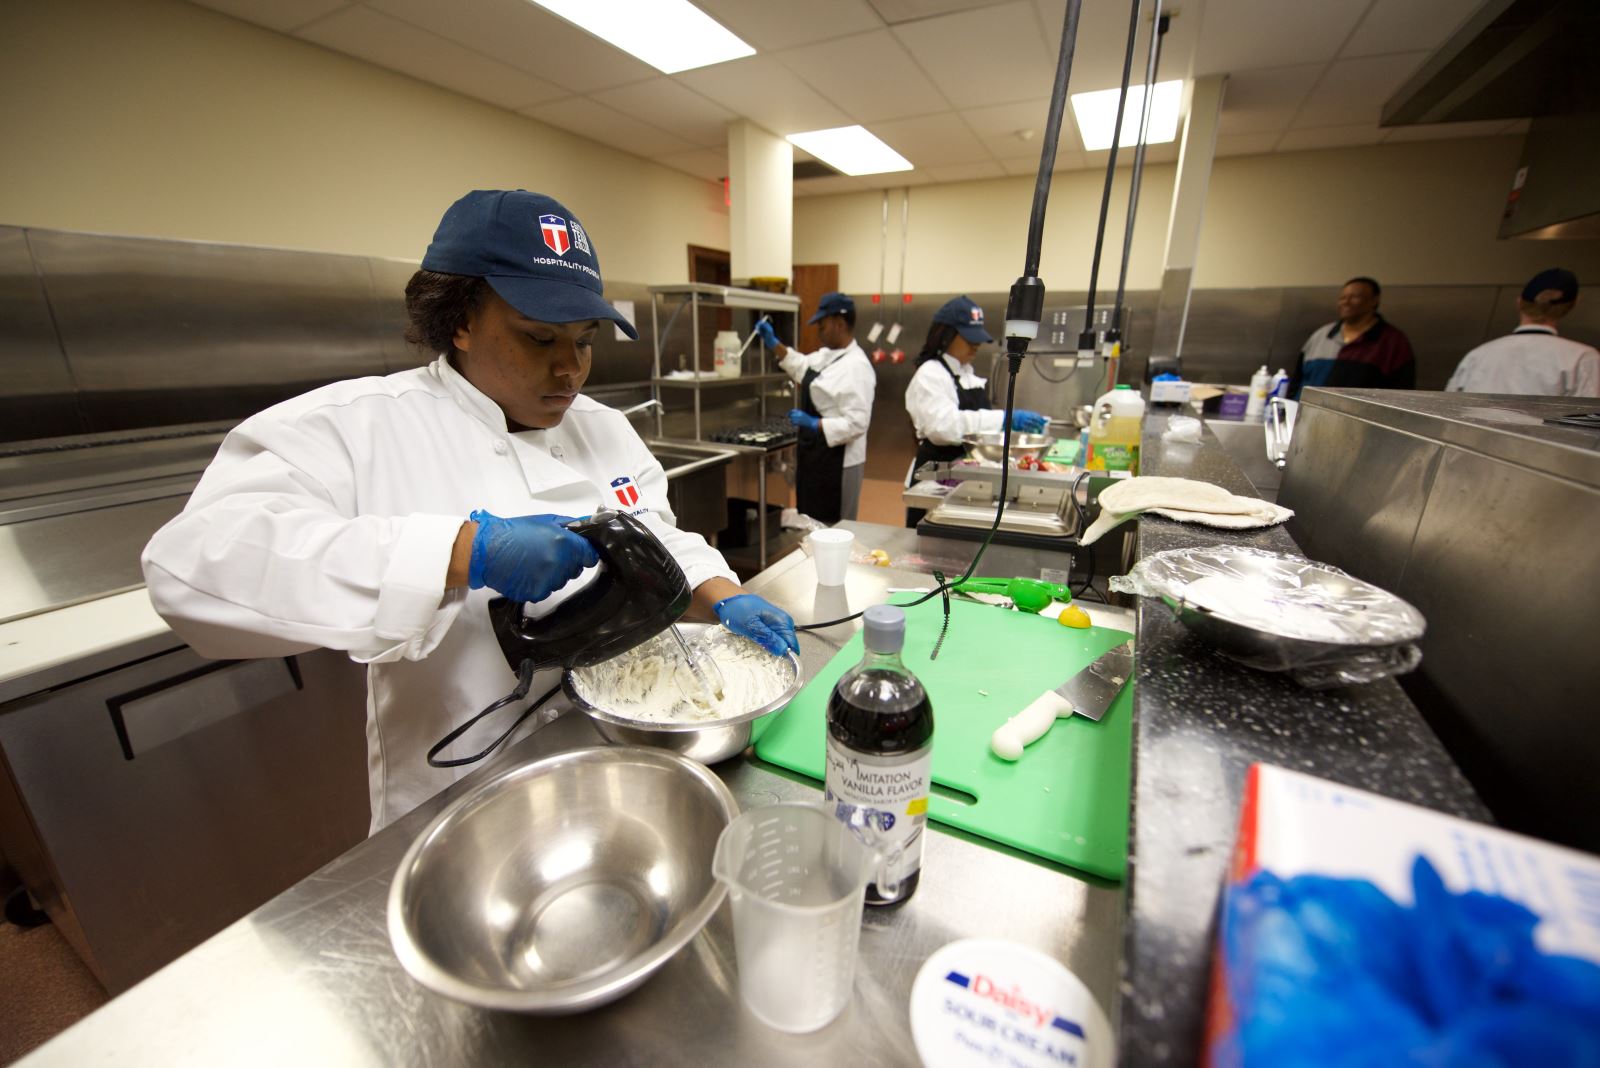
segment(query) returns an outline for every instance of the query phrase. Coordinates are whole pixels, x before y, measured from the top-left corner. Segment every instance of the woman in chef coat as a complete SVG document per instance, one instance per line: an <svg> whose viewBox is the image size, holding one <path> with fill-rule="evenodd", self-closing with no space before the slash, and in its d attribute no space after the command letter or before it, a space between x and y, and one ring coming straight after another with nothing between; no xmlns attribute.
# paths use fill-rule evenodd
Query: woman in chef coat
<svg viewBox="0 0 1600 1068"><path fill-rule="evenodd" d="M427 764L428 747L511 688L514 679L492 631L486 605L496 594L527 602L545 601L598 560L591 545L562 524L607 508L630 512L655 533L680 565L694 594L690 612L719 621L775 654L798 649L790 616L739 587L723 559L701 537L675 528L664 472L622 414L579 393L590 371L593 338L602 322L614 322L633 338L635 329L603 299L598 260L583 226L557 200L525 191L474 191L448 209L406 293L409 339L440 353L430 365L396 374L334 383L265 410L230 431L183 511L152 538L141 560L152 601L174 630L202 654L216 658L283 656L319 647L342 650L368 667L368 750L372 830L385 826L466 772Z"/></svg>
<svg viewBox="0 0 1600 1068"><path fill-rule="evenodd" d="M820 299L817 311L807 322L818 325L822 348L810 354L799 353L780 343L770 321L760 320L756 328L765 346L774 350L783 369L799 385L798 406L788 414L798 431L796 493L798 511L828 525L857 518L864 473L866 438L875 392L876 376L870 360L853 337L856 314L854 300L844 293L829 292Z"/></svg>
<svg viewBox="0 0 1600 1068"><path fill-rule="evenodd" d="M972 364L980 346L994 341L984 327L984 309L964 295L946 302L934 315L904 400L912 421L918 447L906 485L913 484L916 469L928 462L958 460L965 454L962 437L969 434L1003 429L1004 411L989 406L986 379L975 375ZM1024 410L1013 410L1012 430L1027 432L1043 431L1049 421L1041 414ZM906 509L906 525L914 528L927 512L921 509Z"/></svg>

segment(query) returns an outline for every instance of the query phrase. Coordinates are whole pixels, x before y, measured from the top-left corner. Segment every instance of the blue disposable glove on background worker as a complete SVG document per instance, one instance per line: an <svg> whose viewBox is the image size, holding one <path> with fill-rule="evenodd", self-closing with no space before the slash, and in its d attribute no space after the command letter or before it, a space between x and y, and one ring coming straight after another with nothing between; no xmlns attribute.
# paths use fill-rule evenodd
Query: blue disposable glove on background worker
<svg viewBox="0 0 1600 1068"><path fill-rule="evenodd" d="M792 618L784 611L757 595L742 593L727 598L714 605L714 611L721 623L734 633L749 639L773 655L780 656L788 652L799 653L798 643Z"/></svg>
<svg viewBox="0 0 1600 1068"><path fill-rule="evenodd" d="M1029 433L1035 433L1042 432L1048 426L1048 419L1042 414L1027 410L1017 409L1012 412L1011 430Z"/></svg>
<svg viewBox="0 0 1600 1068"><path fill-rule="evenodd" d="M770 321L762 319L755 325L755 331L761 338L764 346L768 348L776 348L781 344Z"/></svg>
<svg viewBox="0 0 1600 1068"><path fill-rule="evenodd" d="M473 590L488 587L516 601L539 602L580 574L585 568L597 565L600 559L590 542L565 527L572 517L551 514L503 518L479 509L469 517L478 525L471 548L468 583Z"/></svg>
<svg viewBox="0 0 1600 1068"><path fill-rule="evenodd" d="M797 427L816 433L820 429L821 419L797 408L790 411L788 417L790 422Z"/></svg>

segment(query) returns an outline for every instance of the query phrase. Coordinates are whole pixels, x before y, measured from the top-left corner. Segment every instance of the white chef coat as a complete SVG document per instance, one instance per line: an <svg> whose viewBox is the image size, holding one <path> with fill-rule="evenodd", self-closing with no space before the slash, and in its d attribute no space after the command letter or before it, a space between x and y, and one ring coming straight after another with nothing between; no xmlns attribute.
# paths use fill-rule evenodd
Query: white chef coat
<svg viewBox="0 0 1600 1068"><path fill-rule="evenodd" d="M157 532L141 557L151 599L180 637L213 659L282 656L321 647L345 651L368 668L367 730L372 831L391 822L471 770L430 768L424 755L445 733L512 689L516 680L495 639L486 608L494 590L445 589L446 571L459 527L479 507L502 517L550 513L583 516L608 507L635 514L658 536L681 566L692 589L712 577L735 578L720 555L699 536L674 527L664 471L621 413L580 395L556 428L511 433L498 406L464 379L443 356L424 368L327 385L249 418L228 434L182 513ZM541 695L559 679L554 669L536 676L530 695ZM503 730L518 714L507 708L496 714Z"/></svg>
<svg viewBox="0 0 1600 1068"><path fill-rule="evenodd" d="M811 386L811 398L821 416L821 429L828 447L844 445L843 466L848 467L864 464L866 456L866 437L875 393L876 373L868 357L853 338L848 347L841 349L822 348L811 354L802 354L790 348L779 365L798 384L811 369L820 371Z"/></svg>
<svg viewBox="0 0 1600 1068"><path fill-rule="evenodd" d="M1447 391L1495 394L1600 397L1600 354L1592 347L1559 336L1552 327L1528 324L1511 334L1480 345L1465 356L1445 387Z"/></svg>
<svg viewBox="0 0 1600 1068"><path fill-rule="evenodd" d="M940 357L945 366L930 358L917 368L906 390L905 404L913 422L916 438L942 445L960 445L965 434L1003 430L1004 410L998 409L960 410L957 385L945 368L955 373L963 389L985 387L986 379L973 373L972 367L946 354Z"/></svg>

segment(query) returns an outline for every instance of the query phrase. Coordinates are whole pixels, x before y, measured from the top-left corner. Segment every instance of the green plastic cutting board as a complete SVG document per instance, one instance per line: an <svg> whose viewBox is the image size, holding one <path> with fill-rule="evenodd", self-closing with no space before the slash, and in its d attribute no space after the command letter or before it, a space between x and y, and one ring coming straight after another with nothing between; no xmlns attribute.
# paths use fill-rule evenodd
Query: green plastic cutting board
<svg viewBox="0 0 1600 1068"><path fill-rule="evenodd" d="M928 813L934 820L1107 879L1121 880L1125 869L1128 828L1132 683L1123 690L1099 723L1077 716L1060 719L1013 764L999 759L989 749L990 734L1008 718L1130 636L1106 628L1072 629L1046 618L959 599L952 601L951 625L937 661L928 659L942 622L942 607L937 599L908 610L904 660L926 687L934 710L935 728L932 774L935 783L975 798L971 804L934 792ZM755 749L761 760L822 780L826 705L835 682L863 656L859 632L796 696L783 711L760 724Z"/></svg>

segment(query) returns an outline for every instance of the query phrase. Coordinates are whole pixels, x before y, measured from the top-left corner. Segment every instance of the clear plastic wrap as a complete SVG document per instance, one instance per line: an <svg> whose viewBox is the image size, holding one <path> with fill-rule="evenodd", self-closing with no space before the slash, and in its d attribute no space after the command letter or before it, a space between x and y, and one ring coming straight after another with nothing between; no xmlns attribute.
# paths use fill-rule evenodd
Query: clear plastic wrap
<svg viewBox="0 0 1600 1068"><path fill-rule="evenodd" d="M1110 579L1112 590L1162 599L1183 623L1231 657L1259 670L1287 672L1307 688L1320 689L1363 683L1408 672L1420 663L1421 655L1415 644L1427 626L1420 612L1404 600L1329 565L1296 556L1246 547L1209 547L1165 551L1141 560L1128 575Z"/></svg>

